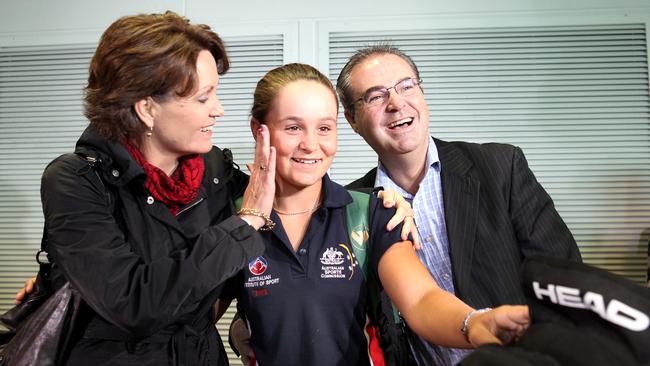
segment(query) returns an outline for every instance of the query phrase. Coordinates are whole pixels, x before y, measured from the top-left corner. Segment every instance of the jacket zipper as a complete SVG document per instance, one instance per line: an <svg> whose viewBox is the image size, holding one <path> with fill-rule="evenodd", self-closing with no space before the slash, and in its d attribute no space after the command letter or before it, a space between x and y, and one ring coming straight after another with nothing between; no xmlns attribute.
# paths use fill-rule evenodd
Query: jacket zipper
<svg viewBox="0 0 650 366"><path fill-rule="evenodd" d="M201 198L195 201L191 204L188 206L187 206L180 210L179 211L176 215L176 217L190 209L195 206L202 202L204 199L202 196Z"/></svg>

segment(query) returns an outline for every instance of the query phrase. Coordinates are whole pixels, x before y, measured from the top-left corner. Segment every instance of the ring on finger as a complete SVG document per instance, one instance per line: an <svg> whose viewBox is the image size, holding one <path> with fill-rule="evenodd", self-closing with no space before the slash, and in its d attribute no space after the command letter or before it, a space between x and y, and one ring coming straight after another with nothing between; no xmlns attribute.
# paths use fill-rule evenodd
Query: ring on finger
<svg viewBox="0 0 650 366"><path fill-rule="evenodd" d="M259 169L263 171L266 171L267 169L267 167L263 165L260 165Z"/></svg>

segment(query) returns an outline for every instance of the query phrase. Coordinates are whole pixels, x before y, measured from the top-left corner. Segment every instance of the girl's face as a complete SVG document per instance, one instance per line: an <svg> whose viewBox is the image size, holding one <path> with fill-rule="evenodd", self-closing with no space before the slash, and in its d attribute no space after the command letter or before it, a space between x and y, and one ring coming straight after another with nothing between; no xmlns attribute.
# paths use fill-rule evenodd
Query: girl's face
<svg viewBox="0 0 650 366"><path fill-rule="evenodd" d="M216 94L219 78L216 62L210 51L204 50L198 54L196 65L197 83L198 89L192 94L183 98L174 97L170 100L159 103L154 102L153 115L153 132L151 136L144 138L158 155L178 158L184 155L209 152L212 147L212 128L215 122L215 117L223 116L224 110Z"/></svg>
<svg viewBox="0 0 650 366"><path fill-rule="evenodd" d="M336 152L337 142L337 134L336 123L338 111L336 97L331 90L317 81L307 80L300 80L291 83L282 88L274 100L266 116L266 121L270 134L270 144L276 148L276 183L279 190L284 192L288 189L299 189L319 183L330 167Z"/></svg>

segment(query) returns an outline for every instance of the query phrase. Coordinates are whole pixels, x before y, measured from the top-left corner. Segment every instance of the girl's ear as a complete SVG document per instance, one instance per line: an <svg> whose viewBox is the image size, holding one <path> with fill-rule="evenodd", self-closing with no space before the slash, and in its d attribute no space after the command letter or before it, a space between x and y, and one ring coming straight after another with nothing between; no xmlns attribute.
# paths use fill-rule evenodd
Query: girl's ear
<svg viewBox="0 0 650 366"><path fill-rule="evenodd" d="M155 101L150 97L146 97L136 102L133 107L140 120L150 129L154 127L155 105Z"/></svg>

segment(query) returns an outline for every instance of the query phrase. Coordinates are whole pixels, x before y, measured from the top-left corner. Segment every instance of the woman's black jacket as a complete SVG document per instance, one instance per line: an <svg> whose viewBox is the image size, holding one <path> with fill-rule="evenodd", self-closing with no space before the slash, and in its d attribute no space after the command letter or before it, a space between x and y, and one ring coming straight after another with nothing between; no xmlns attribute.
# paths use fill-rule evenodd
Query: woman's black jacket
<svg viewBox="0 0 650 366"><path fill-rule="evenodd" d="M233 200L243 194L248 178L234 166L229 151L214 148L204 156L205 170L199 195L195 201L187 205L174 217L165 205L152 198L144 188L145 173L121 144L103 139L90 125L80 138L74 154L65 154L51 162L43 174L41 194L48 238L48 250L54 263L53 277L59 284L66 278L78 290L87 306L86 314L76 328L78 335L70 352L69 364L82 363L97 366L103 362L138 365L157 364L218 365L227 363L224 350L214 327L213 303L223 294L225 281L246 266L249 261L262 254L264 245L260 236L241 219L233 215Z"/></svg>

